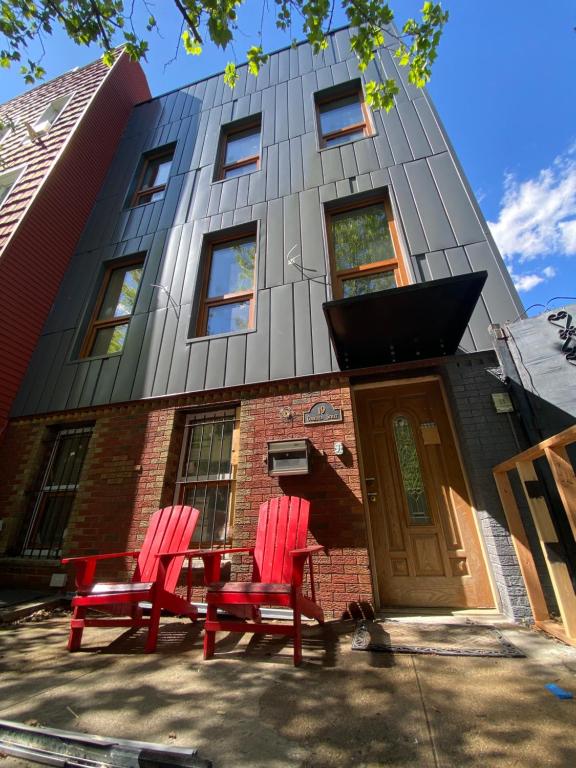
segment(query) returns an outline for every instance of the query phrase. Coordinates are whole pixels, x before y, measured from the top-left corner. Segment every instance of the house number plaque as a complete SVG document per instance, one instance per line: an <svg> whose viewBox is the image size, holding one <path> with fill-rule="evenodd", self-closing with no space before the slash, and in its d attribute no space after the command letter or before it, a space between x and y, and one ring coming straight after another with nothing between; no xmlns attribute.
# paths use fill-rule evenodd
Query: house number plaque
<svg viewBox="0 0 576 768"><path fill-rule="evenodd" d="M313 405L308 412L303 414L303 420L304 424L317 424L333 422L342 422L343 420L342 410L335 408L328 402L320 402Z"/></svg>

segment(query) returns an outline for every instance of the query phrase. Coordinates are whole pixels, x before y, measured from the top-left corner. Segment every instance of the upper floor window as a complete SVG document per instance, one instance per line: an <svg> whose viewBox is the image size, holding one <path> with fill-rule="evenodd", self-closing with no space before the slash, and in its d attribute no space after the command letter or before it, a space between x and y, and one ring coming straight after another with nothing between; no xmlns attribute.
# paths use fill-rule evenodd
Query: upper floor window
<svg viewBox="0 0 576 768"><path fill-rule="evenodd" d="M81 352L81 357L108 355L120 353L123 349L131 317L134 311L143 270L143 257L140 256L118 265L112 266L107 269L95 309Z"/></svg>
<svg viewBox="0 0 576 768"><path fill-rule="evenodd" d="M361 83L358 81L352 84L352 88L345 91L330 89L326 94L322 93L316 94L316 105L321 147L331 147L374 134L368 109L364 101Z"/></svg>
<svg viewBox="0 0 576 768"><path fill-rule="evenodd" d="M72 98L73 94L70 94L59 97L52 101L44 111L38 120L32 126L34 132L43 134L48 133L54 124L60 116Z"/></svg>
<svg viewBox="0 0 576 768"><path fill-rule="evenodd" d="M0 173L0 209L10 193L24 171L26 167L21 167Z"/></svg>
<svg viewBox="0 0 576 768"><path fill-rule="evenodd" d="M259 118L248 125L243 121L242 127L234 130L228 130L223 133L220 155L221 160L217 179L226 179L250 173L259 169L260 163L260 152L261 122Z"/></svg>
<svg viewBox="0 0 576 768"><path fill-rule="evenodd" d="M205 282L199 319L198 335L211 335L244 331L254 326L254 282L256 247L256 235L209 245Z"/></svg>
<svg viewBox="0 0 576 768"><path fill-rule="evenodd" d="M408 282L401 259L398 239L389 204L385 202L337 212L329 215L330 252L334 277L334 298L344 298L393 288Z"/></svg>
<svg viewBox="0 0 576 768"><path fill-rule="evenodd" d="M174 146L167 148L163 148L147 155L144 158L136 186L136 190L132 199L131 205L135 206L160 200L164 197L174 155Z"/></svg>

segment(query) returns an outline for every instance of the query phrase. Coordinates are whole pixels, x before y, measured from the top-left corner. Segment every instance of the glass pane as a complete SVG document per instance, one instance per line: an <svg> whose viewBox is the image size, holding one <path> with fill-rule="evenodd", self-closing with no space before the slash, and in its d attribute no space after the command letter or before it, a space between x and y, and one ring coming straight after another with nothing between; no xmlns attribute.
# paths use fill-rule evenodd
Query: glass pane
<svg viewBox="0 0 576 768"><path fill-rule="evenodd" d="M98 319L108 319L114 317L123 317L131 315L133 311L142 274L142 266L133 266L128 268L124 267L112 271L106 292L103 300Z"/></svg>
<svg viewBox="0 0 576 768"><path fill-rule="evenodd" d="M342 292L344 298L354 296L362 295L383 290L391 289L396 287L396 280L393 270L361 277L347 279L342 282Z"/></svg>
<svg viewBox="0 0 576 768"><path fill-rule="evenodd" d="M162 185L167 183L172 162L172 156L168 157L164 156L165 157L150 160L147 164L141 188L143 190L153 187Z"/></svg>
<svg viewBox="0 0 576 768"><path fill-rule="evenodd" d="M256 243L254 237L246 240L238 241L219 246L215 246L212 250L212 254L208 290L208 297L211 298L253 289L253 278Z"/></svg>
<svg viewBox="0 0 576 768"><path fill-rule="evenodd" d="M5 184L0 183L0 205L1 205L8 195L12 188L13 184L13 182L9 182L11 183Z"/></svg>
<svg viewBox="0 0 576 768"><path fill-rule="evenodd" d="M228 507L230 486L227 482L220 484L198 484L190 486L185 486L182 503L190 505L198 509L201 513L193 535L192 541L196 546L209 547L214 543L222 543L226 541L228 517Z"/></svg>
<svg viewBox="0 0 576 768"><path fill-rule="evenodd" d="M229 478L231 469L231 455L234 420L229 419L190 425L188 435L188 445L184 466L182 470L182 477L188 480L203 479L219 480Z"/></svg>
<svg viewBox="0 0 576 768"><path fill-rule="evenodd" d="M74 434L61 434L57 441L54 455L45 482L44 489L49 488L53 489L72 486L77 487L90 435L89 433L78 433Z"/></svg>
<svg viewBox="0 0 576 768"><path fill-rule="evenodd" d="M358 94L353 95L338 99L320 105L319 110L322 136L345 128L355 124L364 123L365 121Z"/></svg>
<svg viewBox="0 0 576 768"><path fill-rule="evenodd" d="M397 453L399 461L409 517L411 523L424 525L431 524L418 452L411 425L407 418L403 416L396 416L393 422L393 427Z"/></svg>
<svg viewBox="0 0 576 768"><path fill-rule="evenodd" d="M57 495L46 497L39 517L25 549L26 553L32 554L36 553L44 557L59 556L61 546L65 533L73 501L75 495Z"/></svg>
<svg viewBox="0 0 576 768"><path fill-rule="evenodd" d="M208 311L208 316L206 334L211 335L240 331L248 329L249 325L250 302L246 301L244 302L227 304L210 307Z"/></svg>
<svg viewBox="0 0 576 768"><path fill-rule="evenodd" d="M383 205L378 205L338 214L332 217L332 229L335 258L337 271L354 268L365 264L374 263L395 258L395 255L385 211Z"/></svg>
<svg viewBox="0 0 576 768"><path fill-rule="evenodd" d="M110 354L121 352L123 348L128 327L128 323L123 323L115 326L111 326L98 330L95 336L95 340L90 354L94 356Z"/></svg>
<svg viewBox="0 0 576 768"><path fill-rule="evenodd" d="M135 202L135 205L142 205L151 202L153 202L164 199L165 191L166 190L162 189L151 193L139 194Z"/></svg>
<svg viewBox="0 0 576 768"><path fill-rule="evenodd" d="M363 129L343 134L338 135L324 140L325 145L330 147L332 146L336 146L358 139L363 138L365 134Z"/></svg>
<svg viewBox="0 0 576 768"><path fill-rule="evenodd" d="M260 127L248 129L244 131L232 134L227 137L226 144L226 151L224 165L229 165L249 157L254 157L259 155L260 143Z"/></svg>
<svg viewBox="0 0 576 768"><path fill-rule="evenodd" d="M250 173L257 170L257 162L256 161L240 166L235 166L226 170L224 173L224 178L226 179L243 175Z"/></svg>

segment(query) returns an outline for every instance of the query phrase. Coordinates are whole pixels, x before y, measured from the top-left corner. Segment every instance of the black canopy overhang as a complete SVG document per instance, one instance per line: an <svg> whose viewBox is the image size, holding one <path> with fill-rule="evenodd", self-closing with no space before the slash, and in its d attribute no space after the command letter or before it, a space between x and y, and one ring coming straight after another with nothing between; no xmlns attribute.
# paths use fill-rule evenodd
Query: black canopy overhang
<svg viewBox="0 0 576 768"><path fill-rule="evenodd" d="M339 365L341 370L356 369L451 355L455 353L477 302L487 277L486 270L323 303L323 307Z"/></svg>

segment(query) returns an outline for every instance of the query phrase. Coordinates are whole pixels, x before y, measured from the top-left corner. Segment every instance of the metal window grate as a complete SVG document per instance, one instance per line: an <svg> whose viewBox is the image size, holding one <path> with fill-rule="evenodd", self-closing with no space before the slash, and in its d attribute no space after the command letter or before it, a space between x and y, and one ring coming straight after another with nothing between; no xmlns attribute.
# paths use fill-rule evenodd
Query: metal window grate
<svg viewBox="0 0 576 768"><path fill-rule="evenodd" d="M234 476L233 454L236 425L236 409L187 415L177 485L176 498L179 503L189 504L200 510L201 515L192 540L195 546L209 547L226 542L229 536Z"/></svg>
<svg viewBox="0 0 576 768"><path fill-rule="evenodd" d="M45 471L35 499L29 521L26 527L21 552L22 556L34 558L60 558L61 549L75 497L92 430L91 426L59 430L51 449Z"/></svg>

